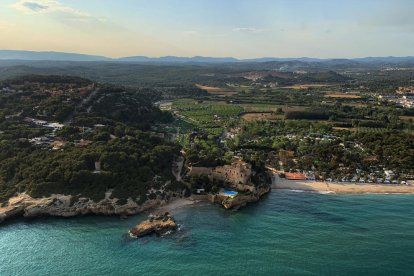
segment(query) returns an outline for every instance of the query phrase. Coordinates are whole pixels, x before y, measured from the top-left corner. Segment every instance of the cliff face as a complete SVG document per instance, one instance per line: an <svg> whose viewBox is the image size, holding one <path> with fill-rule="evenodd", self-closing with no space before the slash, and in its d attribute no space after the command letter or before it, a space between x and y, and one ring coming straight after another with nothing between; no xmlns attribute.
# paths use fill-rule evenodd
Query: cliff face
<svg viewBox="0 0 414 276"><path fill-rule="evenodd" d="M247 205L248 203L257 202L262 196L271 191L271 186L266 184L263 184L255 189L255 191L250 193L244 194L238 194L236 197L232 198L220 195L211 195L210 198L211 201L217 203L222 204L224 208L237 210Z"/></svg>
<svg viewBox="0 0 414 276"><path fill-rule="evenodd" d="M51 197L35 199L26 194L21 194L12 198L11 198L6 206L0 208L0 223L7 219L18 216L29 217L49 216L66 217L70 217L80 215L92 214L103 215L133 215L166 203L166 200L149 200L139 206L135 201L128 199L127 203L122 205L117 205L117 199L109 199L108 197L98 202L94 202L93 200L86 198L80 198L75 201L72 195L52 195Z"/></svg>

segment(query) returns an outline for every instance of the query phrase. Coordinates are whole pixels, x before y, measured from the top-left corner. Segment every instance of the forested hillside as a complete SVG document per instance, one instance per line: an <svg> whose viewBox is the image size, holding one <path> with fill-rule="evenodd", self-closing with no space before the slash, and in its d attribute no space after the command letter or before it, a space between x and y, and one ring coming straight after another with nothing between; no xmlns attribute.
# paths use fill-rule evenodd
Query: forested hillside
<svg viewBox="0 0 414 276"><path fill-rule="evenodd" d="M53 193L69 194L87 197L97 200L102 199L106 191L113 190L113 196L123 200L130 197L143 203L148 198L155 198L155 194L147 193L150 189L167 191L173 186L171 168L173 160L179 152L179 148L176 144L167 142L156 133L148 132L152 127L172 120L170 113L161 111L152 104L160 98L156 91L144 90L129 90L119 87L95 84L88 80L78 78L50 76L26 76L5 81L0 84L0 175L0 198L3 202L17 192L27 192L34 197L48 196ZM159 191L158 196L164 195Z"/></svg>

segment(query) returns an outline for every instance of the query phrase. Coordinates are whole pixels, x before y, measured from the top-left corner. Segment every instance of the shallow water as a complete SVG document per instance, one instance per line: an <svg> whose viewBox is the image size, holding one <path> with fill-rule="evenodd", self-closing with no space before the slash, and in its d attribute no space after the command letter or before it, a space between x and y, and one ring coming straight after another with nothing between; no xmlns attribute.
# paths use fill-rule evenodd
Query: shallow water
<svg viewBox="0 0 414 276"><path fill-rule="evenodd" d="M397 275L414 273L414 195L325 195L279 191L274 191L261 201L237 212L229 211L207 203L175 211L175 217L182 229L174 234L162 238L150 237L138 240L131 239L126 235L126 231L146 216L135 216L125 220L114 217L87 217L64 219L51 218L32 220L16 220L0 226L0 275L48 275L52 274L75 275L274 275L298 274L307 275Z"/></svg>

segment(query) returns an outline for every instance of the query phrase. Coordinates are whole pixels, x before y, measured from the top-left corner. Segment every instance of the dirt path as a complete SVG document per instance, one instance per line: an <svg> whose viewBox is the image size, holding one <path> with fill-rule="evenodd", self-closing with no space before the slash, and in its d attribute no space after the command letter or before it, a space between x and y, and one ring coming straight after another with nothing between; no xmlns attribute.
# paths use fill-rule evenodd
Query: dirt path
<svg viewBox="0 0 414 276"><path fill-rule="evenodd" d="M80 102L70 114L64 121L63 124L66 125L70 125L72 122L73 118L76 114L80 108L87 104L95 97L99 90L98 89L93 91L87 97Z"/></svg>
<svg viewBox="0 0 414 276"><path fill-rule="evenodd" d="M185 157L181 156L173 163L172 169L172 173L175 177L177 181L181 181L182 179L181 174L184 162L184 158Z"/></svg>

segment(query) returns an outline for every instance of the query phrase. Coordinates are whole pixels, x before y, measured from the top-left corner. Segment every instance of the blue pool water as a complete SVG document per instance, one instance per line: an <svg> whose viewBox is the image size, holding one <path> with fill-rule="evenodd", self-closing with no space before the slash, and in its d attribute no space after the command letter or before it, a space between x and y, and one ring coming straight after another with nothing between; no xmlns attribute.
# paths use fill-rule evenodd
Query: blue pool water
<svg viewBox="0 0 414 276"><path fill-rule="evenodd" d="M238 212L231 211L205 203L176 211L175 218L181 225L181 230L175 234L160 238L150 237L139 240L132 240L126 235L127 230L146 217L145 213L125 220L114 217L88 217L64 219L49 218L33 220L18 219L0 226L0 275L286 275L412 275L414 270L414 196L400 195L327 195L274 191L261 201Z"/></svg>
<svg viewBox="0 0 414 276"><path fill-rule="evenodd" d="M232 191L224 190L224 194L228 196L233 196L238 194L238 192L234 191Z"/></svg>

